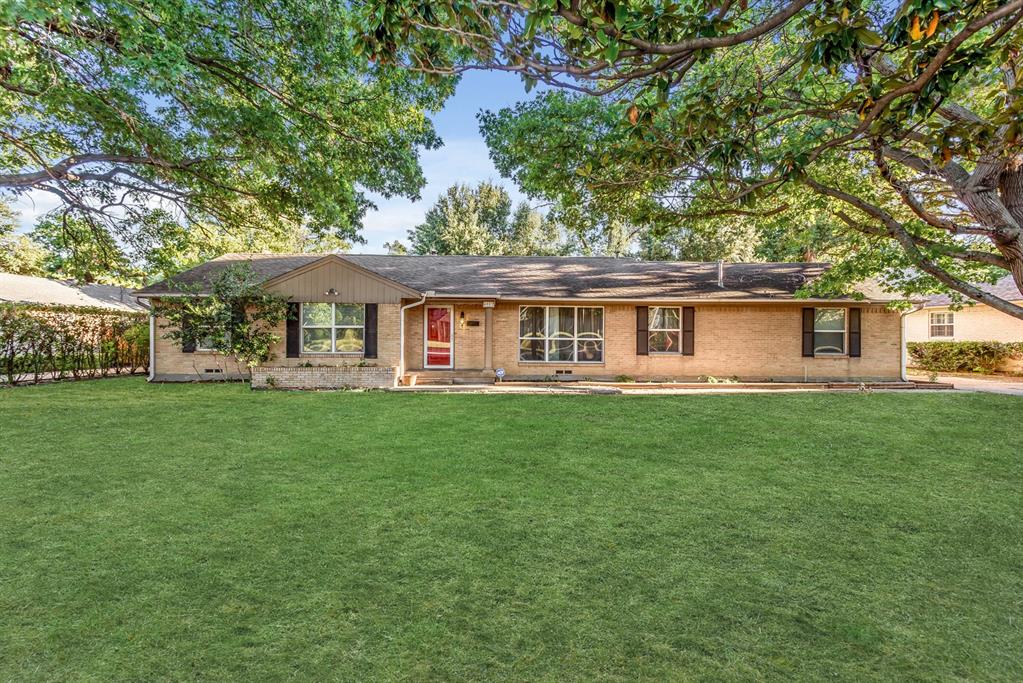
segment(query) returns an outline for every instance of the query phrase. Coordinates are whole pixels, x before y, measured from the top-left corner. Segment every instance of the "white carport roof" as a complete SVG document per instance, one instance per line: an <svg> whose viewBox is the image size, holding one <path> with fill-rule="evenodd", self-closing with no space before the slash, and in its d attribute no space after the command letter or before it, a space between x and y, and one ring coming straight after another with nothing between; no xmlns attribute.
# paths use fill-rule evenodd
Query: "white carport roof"
<svg viewBox="0 0 1023 683"><path fill-rule="evenodd" d="M147 310L132 295L130 290L120 286L96 284L78 285L74 283L40 277L4 273L0 273L0 302L78 307L101 308L126 312L131 311L135 312Z"/></svg>

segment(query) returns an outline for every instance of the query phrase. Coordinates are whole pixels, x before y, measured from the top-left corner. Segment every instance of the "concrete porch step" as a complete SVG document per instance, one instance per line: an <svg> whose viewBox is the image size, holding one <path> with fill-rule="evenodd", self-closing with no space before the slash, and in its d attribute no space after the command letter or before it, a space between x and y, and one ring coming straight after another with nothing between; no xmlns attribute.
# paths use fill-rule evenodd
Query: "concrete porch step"
<svg viewBox="0 0 1023 683"><path fill-rule="evenodd" d="M492 372L474 369L460 369L456 370L411 370L406 373L405 378L415 374L416 380L416 386L452 385L480 385L493 384L495 380ZM410 383L404 382L406 386Z"/></svg>
<svg viewBox="0 0 1023 683"><path fill-rule="evenodd" d="M451 378L418 378L415 386L464 385L487 385L494 384L494 380L486 378L453 377Z"/></svg>

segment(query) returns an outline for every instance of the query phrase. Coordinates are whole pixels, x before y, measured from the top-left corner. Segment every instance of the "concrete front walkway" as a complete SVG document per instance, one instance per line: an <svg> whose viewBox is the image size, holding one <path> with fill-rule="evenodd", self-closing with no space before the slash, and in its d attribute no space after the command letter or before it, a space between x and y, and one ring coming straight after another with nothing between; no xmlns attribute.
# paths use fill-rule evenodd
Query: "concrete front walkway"
<svg viewBox="0 0 1023 683"><path fill-rule="evenodd" d="M993 376L989 377L981 375L967 377L951 375L939 375L938 380L939 382L952 384L958 390L1023 396L1023 377L1019 378L1000 376ZM921 377L911 377L915 379L925 379Z"/></svg>
<svg viewBox="0 0 1023 683"><path fill-rule="evenodd" d="M924 382L908 383L876 383L868 385L853 383L738 383L734 384L682 383L633 383L625 384L585 382L534 383L530 382L506 382L494 384L467 384L402 386L388 389L388 391L434 393L497 393L520 394L602 394L625 395L664 395L709 394L839 392L846 393L862 391L931 391L952 389L951 385L933 384Z"/></svg>

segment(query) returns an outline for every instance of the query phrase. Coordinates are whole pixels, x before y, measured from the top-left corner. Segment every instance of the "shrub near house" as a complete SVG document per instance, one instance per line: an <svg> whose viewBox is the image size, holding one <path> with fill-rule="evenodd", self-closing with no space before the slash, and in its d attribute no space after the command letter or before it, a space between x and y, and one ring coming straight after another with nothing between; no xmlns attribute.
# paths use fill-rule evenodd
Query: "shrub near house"
<svg viewBox="0 0 1023 683"><path fill-rule="evenodd" d="M991 373L997 370L1007 361L1023 359L1023 343L986 341L964 342L934 341L932 342L908 342L907 349L914 366L932 372L968 372Z"/></svg>
<svg viewBox="0 0 1023 683"><path fill-rule="evenodd" d="M936 372L989 372L996 371L1023 372L1023 355L1018 352L1023 346L1023 321L1001 312L987 305L970 303L959 305L948 295L941 294L929 297L921 306L906 316L906 338L911 364L926 370ZM1023 305L1023 295L1016 286L1012 276L1008 275L993 283L973 283L981 290L1008 301Z"/></svg>

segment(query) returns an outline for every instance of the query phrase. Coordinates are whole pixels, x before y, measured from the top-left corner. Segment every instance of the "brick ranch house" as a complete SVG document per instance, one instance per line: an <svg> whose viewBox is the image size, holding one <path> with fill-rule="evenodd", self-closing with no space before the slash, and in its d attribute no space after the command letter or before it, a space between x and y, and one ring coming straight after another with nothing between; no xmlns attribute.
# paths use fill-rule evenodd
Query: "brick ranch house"
<svg viewBox="0 0 1023 683"><path fill-rule="evenodd" d="M332 386L392 386L411 377L489 380L502 368L506 379L614 379L625 375L640 380L684 380L710 376L755 381L899 381L904 375L902 316L887 307L894 298L868 286L860 290L864 298L798 299L795 292L828 269L826 264L652 262L618 258L229 254L136 292L136 296L147 299L201 294L202 288L231 264L248 263L265 288L289 298L289 320L278 330L281 340L268 367L252 370L252 383L314 388ZM236 362L200 348L182 348L165 338L166 320L151 320L151 380L176 381L249 376Z"/></svg>

